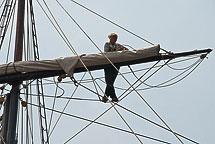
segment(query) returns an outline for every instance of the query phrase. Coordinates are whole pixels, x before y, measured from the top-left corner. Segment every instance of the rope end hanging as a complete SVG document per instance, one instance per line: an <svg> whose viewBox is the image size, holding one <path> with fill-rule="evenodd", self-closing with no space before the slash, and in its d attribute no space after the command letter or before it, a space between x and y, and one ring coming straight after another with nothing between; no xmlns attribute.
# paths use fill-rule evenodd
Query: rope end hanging
<svg viewBox="0 0 215 144"><path fill-rule="evenodd" d="M68 76L66 74L62 74L60 75L59 75L57 79L58 79L58 82L60 82L65 78Z"/></svg>

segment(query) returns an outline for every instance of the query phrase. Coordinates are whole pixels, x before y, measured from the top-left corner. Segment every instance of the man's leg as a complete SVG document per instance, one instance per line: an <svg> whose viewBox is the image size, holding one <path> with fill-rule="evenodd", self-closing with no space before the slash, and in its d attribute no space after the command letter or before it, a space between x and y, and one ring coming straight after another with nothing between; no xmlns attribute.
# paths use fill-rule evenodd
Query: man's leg
<svg viewBox="0 0 215 144"><path fill-rule="evenodd" d="M106 95L111 97L113 101L118 101L118 100L116 96L115 90L113 85L118 74L118 70L117 71L114 67L110 67L110 68L103 69L105 70L105 80L107 85L106 88L105 93ZM117 69L121 68L119 67L117 67Z"/></svg>

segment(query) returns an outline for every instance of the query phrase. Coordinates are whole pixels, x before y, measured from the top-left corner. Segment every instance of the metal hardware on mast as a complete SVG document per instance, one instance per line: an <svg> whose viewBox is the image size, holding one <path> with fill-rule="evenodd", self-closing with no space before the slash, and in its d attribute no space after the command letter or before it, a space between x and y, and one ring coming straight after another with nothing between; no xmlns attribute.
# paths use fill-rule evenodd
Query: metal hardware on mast
<svg viewBox="0 0 215 144"><path fill-rule="evenodd" d="M3 133L2 135L6 141L7 144L15 144L16 140L16 128L17 118L18 100L20 91L19 90L20 83L18 82L14 84L13 83L10 93L7 98L5 105L4 116L3 121L4 119L3 128ZM25 0L18 0L18 6L17 19L16 34L15 45L14 62L18 61L22 61L23 42L24 28L24 20L25 4Z"/></svg>

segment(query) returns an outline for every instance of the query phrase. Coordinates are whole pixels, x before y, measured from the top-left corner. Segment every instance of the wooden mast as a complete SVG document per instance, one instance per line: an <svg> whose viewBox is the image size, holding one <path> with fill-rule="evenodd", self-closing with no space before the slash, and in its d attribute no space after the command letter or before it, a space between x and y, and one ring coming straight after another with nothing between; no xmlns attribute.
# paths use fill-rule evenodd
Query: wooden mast
<svg viewBox="0 0 215 144"><path fill-rule="evenodd" d="M15 144L16 135L16 131L17 115L18 103L19 95L20 91L19 90L20 84L17 80L12 86L12 88L9 95L8 96L5 103L4 113L3 122L3 128L2 135L4 139L7 144ZM25 0L18 0L17 22L16 29L15 49L14 56L14 62L18 61L22 61L23 45L24 26L24 22L25 4Z"/></svg>

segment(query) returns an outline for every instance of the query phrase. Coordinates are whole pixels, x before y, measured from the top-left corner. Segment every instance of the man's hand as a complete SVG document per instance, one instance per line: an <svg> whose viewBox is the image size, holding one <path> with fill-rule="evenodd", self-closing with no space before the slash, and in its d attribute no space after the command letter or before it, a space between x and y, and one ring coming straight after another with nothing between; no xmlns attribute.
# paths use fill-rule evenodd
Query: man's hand
<svg viewBox="0 0 215 144"><path fill-rule="evenodd" d="M117 47L117 51L128 50L128 48L121 46L118 48Z"/></svg>

